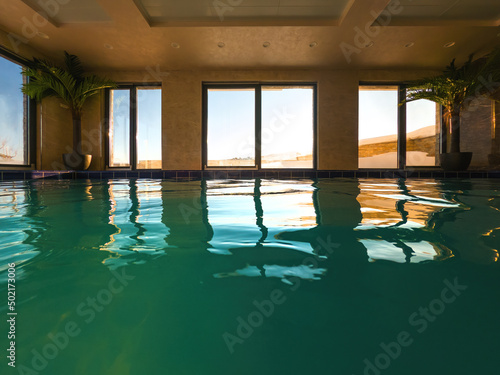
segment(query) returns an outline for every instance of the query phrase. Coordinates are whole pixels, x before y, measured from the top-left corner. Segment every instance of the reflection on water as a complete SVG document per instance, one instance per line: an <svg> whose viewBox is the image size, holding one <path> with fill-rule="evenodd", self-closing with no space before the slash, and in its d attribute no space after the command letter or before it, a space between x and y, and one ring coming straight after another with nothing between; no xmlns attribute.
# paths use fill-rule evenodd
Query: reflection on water
<svg viewBox="0 0 500 375"><path fill-rule="evenodd" d="M99 250L106 254L100 261L112 270L127 264L141 264L172 252L188 252L207 251L214 256L233 257L233 261L212 264L214 277L278 277L285 283L291 275L304 279L316 280L327 271L324 264L304 266L301 262L305 257L313 256L320 260L342 257L343 261L413 263L444 260L456 256L479 263L497 262L500 221L497 185L484 181L442 181L366 180L273 181L269 180L176 182L156 180L126 180L92 181L56 181L3 183L0 196L1 233L0 248L1 270L5 270L8 262L24 263L40 253L46 258L52 252L66 252L74 248L85 250ZM325 252L319 241L330 238L336 248L335 252Z"/></svg>
<svg viewBox="0 0 500 375"><path fill-rule="evenodd" d="M100 247L100 250L109 251L110 255L103 263L114 269L129 262L138 263L146 260L146 258L159 256L164 254L165 240L169 233L169 229L161 223L162 211L162 187L160 181L145 181L141 183L137 181L121 180L121 181L108 181L108 190L110 206L109 213L109 224L115 228L115 232L110 235L110 241Z"/></svg>
<svg viewBox="0 0 500 375"><path fill-rule="evenodd" d="M1 247L1 266L3 271L8 261L25 262L40 253L73 247L99 250L108 254L101 261L111 268L150 261L171 251L180 252L206 251L217 256L235 256L245 262L244 267L216 270L215 277L241 276L284 277L289 272L314 280L326 270L305 270L297 264L298 260L311 255L323 260L328 256L319 246L318 239L330 236L339 248L338 253L350 253L351 260L415 263L442 260L456 256L480 263L495 262L498 257L496 241L500 228L499 200L497 186L489 181L383 180L359 180L279 181L268 180L179 182L156 180L124 180L103 181L56 181L3 183L0 193ZM362 244L362 253L356 243Z"/></svg>
<svg viewBox="0 0 500 375"><path fill-rule="evenodd" d="M15 182L15 183L0 185L0 282L6 282L6 271L10 262L23 263L34 257L38 252L34 245L43 229L43 222L37 219L37 213L40 208L36 190L28 190L26 182ZM21 269L17 276L19 278L23 278L23 270Z"/></svg>
<svg viewBox="0 0 500 375"><path fill-rule="evenodd" d="M28 366L34 353L52 343L48 335L62 332L67 322L76 322L81 331L41 374L90 374L135 375L163 373L180 374L252 374L363 373L364 358L374 358L380 351L379 342L392 342L402 330L408 329L408 316L440 296L445 279L469 285L464 293L423 336L414 336L421 342L406 350L384 374L429 374L442 373L442 360L468 349L467 361L475 365L465 372L486 374L496 361L499 302L497 295L500 222L500 185L498 181L329 179L292 181L253 180L183 181L115 179L107 181L52 181L0 183L0 293L6 296L5 271L7 263L16 261L19 296L16 305L23 317L17 343L19 362ZM225 332L237 333L238 317L247 318L278 289L287 302L274 306L275 312L231 356L221 335ZM124 272L134 278L117 292L116 272ZM456 359L446 363L448 373L458 374L464 366ZM86 322L89 313L79 314L81 304L96 317L91 323ZM0 305L0 313L5 313L6 303Z"/></svg>

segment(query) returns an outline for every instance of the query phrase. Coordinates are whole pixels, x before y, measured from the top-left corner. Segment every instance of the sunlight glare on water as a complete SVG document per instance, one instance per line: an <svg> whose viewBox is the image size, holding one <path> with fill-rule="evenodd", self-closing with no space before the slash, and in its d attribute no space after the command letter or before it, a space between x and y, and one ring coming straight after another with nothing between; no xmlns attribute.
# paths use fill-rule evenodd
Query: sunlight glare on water
<svg viewBox="0 0 500 375"><path fill-rule="evenodd" d="M10 263L16 262L17 362L24 372L55 375L232 374L376 374L492 374L491 369L498 367L497 352L500 307L498 258L500 227L500 182L491 180L331 179L307 180L217 180L185 181L132 179L5 182L0 184L0 295L7 296L7 270ZM381 344L395 342L402 331L414 340L382 370L377 359L383 351ZM436 309L450 282L467 286L437 314ZM50 351L56 337L64 337L68 323L77 329L64 346ZM418 314L423 307L429 307L433 319ZM0 313L7 313L7 303L0 303Z"/></svg>

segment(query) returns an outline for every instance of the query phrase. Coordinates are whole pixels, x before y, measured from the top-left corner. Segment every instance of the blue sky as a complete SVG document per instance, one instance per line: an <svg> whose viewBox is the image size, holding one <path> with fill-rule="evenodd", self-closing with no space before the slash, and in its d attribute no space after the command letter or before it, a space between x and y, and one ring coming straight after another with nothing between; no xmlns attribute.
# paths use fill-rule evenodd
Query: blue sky
<svg viewBox="0 0 500 375"><path fill-rule="evenodd" d="M162 142L161 133L161 89L157 88L158 89L139 89L137 98L138 102L138 137L137 141L138 149L138 161L145 160L161 160L161 146Z"/></svg>
<svg viewBox="0 0 500 375"><path fill-rule="evenodd" d="M254 138L255 134L255 92L252 88L248 90L209 90L208 97L208 160L215 160L230 159L234 157L247 158L255 158L255 152Z"/></svg>
<svg viewBox="0 0 500 375"><path fill-rule="evenodd" d="M137 143L138 161L149 160L161 160L161 89L157 88L155 89L138 89L137 101L138 105L137 114L138 126ZM114 156L113 160L115 164L128 165L130 158L129 150L130 134L130 90L126 89L113 90L113 109L114 119L113 146Z"/></svg>
<svg viewBox="0 0 500 375"><path fill-rule="evenodd" d="M21 89L23 79L21 74L22 67L3 58L0 58L0 142L6 140L10 150L17 152L16 158L5 160L10 163L24 164L24 131L23 116L24 112L23 107L23 96Z"/></svg>
<svg viewBox="0 0 500 375"><path fill-rule="evenodd" d="M288 153L312 154L313 140L313 92L311 88L300 89L295 87L291 88L277 88L263 87L262 94L262 155ZM230 159L234 157L247 158L253 158L255 145L255 93L253 89L241 90L234 89L230 90L209 90L208 97L208 160Z"/></svg>

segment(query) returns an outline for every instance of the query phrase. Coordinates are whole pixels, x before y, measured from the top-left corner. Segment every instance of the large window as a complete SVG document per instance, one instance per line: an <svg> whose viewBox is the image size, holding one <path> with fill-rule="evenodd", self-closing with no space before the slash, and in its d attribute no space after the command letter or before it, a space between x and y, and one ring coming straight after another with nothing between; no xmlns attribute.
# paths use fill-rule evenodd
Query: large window
<svg viewBox="0 0 500 375"><path fill-rule="evenodd" d="M111 167L130 166L130 89L121 89L119 90L110 90L110 106L109 129L109 163Z"/></svg>
<svg viewBox="0 0 500 375"><path fill-rule="evenodd" d="M359 168L397 168L427 166L436 166L439 149L439 138L440 112L437 104L427 100L420 100L400 105L405 93L404 88L398 85L389 86L377 85L360 85L359 90L359 110L358 149L359 155L358 164Z"/></svg>
<svg viewBox="0 0 500 375"><path fill-rule="evenodd" d="M224 167L239 168L314 168L315 91L315 85L270 85L205 85L204 114L205 118L204 127L204 167L209 168Z"/></svg>
<svg viewBox="0 0 500 375"><path fill-rule="evenodd" d="M256 152L255 147L255 88L225 89L208 89L207 98L208 111L207 126L207 167L218 167L222 166L231 167L250 167L255 166L256 162L255 157Z"/></svg>
<svg viewBox="0 0 500 375"><path fill-rule="evenodd" d="M407 103L406 108L406 166L434 166L438 165L438 159L436 156L439 152L439 137L440 115L439 105L429 100L419 100Z"/></svg>
<svg viewBox="0 0 500 375"><path fill-rule="evenodd" d="M263 86L262 91L262 133L261 137L262 153L262 168L313 168L314 112L314 89L309 86Z"/></svg>
<svg viewBox="0 0 500 375"><path fill-rule="evenodd" d="M361 86L359 90L359 128L358 132L359 142L359 168L397 168L398 134L398 86Z"/></svg>
<svg viewBox="0 0 500 375"><path fill-rule="evenodd" d="M161 131L161 88L156 86L123 86L117 89L109 90L108 141L108 167L122 167L136 169L161 169L161 146L162 142Z"/></svg>
<svg viewBox="0 0 500 375"><path fill-rule="evenodd" d="M0 55L0 164L9 165L29 165L28 144L28 124L29 120L28 101L27 97L21 93L21 87L25 78L21 74L23 69L22 65L7 59Z"/></svg>

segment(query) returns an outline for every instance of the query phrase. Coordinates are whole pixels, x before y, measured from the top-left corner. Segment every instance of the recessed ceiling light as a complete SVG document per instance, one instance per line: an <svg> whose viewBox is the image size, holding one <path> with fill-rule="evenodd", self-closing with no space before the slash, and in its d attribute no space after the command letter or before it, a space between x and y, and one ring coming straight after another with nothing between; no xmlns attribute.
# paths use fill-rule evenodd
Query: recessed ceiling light
<svg viewBox="0 0 500 375"><path fill-rule="evenodd" d="M46 34L42 32L37 32L37 36L38 36L44 39L49 39L50 37Z"/></svg>
<svg viewBox="0 0 500 375"><path fill-rule="evenodd" d="M179 49L180 47L180 45L178 43L174 42L172 44L171 42L171 47L174 48Z"/></svg>
<svg viewBox="0 0 500 375"><path fill-rule="evenodd" d="M407 48L413 47L415 44L414 42L410 42L406 44L405 43L404 47Z"/></svg>
<svg viewBox="0 0 500 375"><path fill-rule="evenodd" d="M455 44L455 42L449 42L443 45L445 46L442 47L446 48L449 48L454 46Z"/></svg>
<svg viewBox="0 0 500 375"><path fill-rule="evenodd" d="M263 45L264 48L267 48L271 45L270 42L264 42Z"/></svg>
<svg viewBox="0 0 500 375"><path fill-rule="evenodd" d="M371 41L365 45L365 48L369 48L373 46L374 45L374 41Z"/></svg>
<svg viewBox="0 0 500 375"><path fill-rule="evenodd" d="M319 44L315 41L312 42L308 45L312 48L316 47L316 46Z"/></svg>
<svg viewBox="0 0 500 375"><path fill-rule="evenodd" d="M111 45L107 43L105 43L104 46L107 50L108 49L112 50L114 47Z"/></svg>
<svg viewBox="0 0 500 375"><path fill-rule="evenodd" d="M219 42L218 45L219 48L224 48L225 47L225 43L223 42Z"/></svg>

